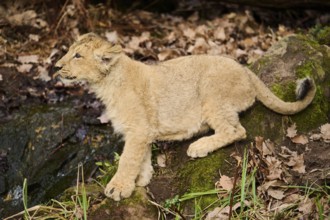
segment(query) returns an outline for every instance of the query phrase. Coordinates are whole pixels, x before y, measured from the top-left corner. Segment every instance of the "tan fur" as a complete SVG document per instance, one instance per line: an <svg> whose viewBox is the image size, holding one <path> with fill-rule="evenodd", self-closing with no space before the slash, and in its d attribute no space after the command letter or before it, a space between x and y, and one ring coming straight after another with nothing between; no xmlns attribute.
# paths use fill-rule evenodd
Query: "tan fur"
<svg viewBox="0 0 330 220"><path fill-rule="evenodd" d="M130 196L136 185L141 186L147 185L150 181L153 171L151 164L151 142L158 140L180 140L187 139L198 133L204 132L211 128L215 131L214 135L201 138L189 146L187 154L192 157L204 157L209 153L229 144L246 137L246 132L239 121L238 113L244 111L254 103L256 97L269 108L277 112L285 114L293 114L305 108L313 99L315 92L315 85L306 98L300 101L290 103L284 102L275 96L251 71L229 58L218 56L203 55L182 57L153 65L148 65L132 60L123 53L119 45L113 45L92 33L81 36L70 48L67 54L55 65L61 69L58 74L65 78L76 78L72 81L87 81L94 92L105 104L107 116L112 122L114 129L123 135L125 140L125 146L121 156L117 173L108 184L105 190L105 194L117 201Z"/></svg>

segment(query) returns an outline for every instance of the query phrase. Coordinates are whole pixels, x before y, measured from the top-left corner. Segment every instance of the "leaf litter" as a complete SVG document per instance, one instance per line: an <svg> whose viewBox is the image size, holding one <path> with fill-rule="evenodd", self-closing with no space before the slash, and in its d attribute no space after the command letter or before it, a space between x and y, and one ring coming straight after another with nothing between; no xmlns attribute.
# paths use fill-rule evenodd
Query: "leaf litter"
<svg viewBox="0 0 330 220"><path fill-rule="evenodd" d="M254 197L248 193L254 190L249 186L245 189L249 195L245 196L247 204L253 204L251 209L257 209L260 215L266 217L274 218L280 213L284 211L289 219L319 219L320 207L322 207L322 216L330 216L330 210L328 202L330 198L329 193L324 192L323 194L319 192L318 185L312 182L304 186L296 186L293 177L294 173L301 175L308 175L316 170L306 171L306 167L304 159L304 153L299 153L284 146L278 146L270 140L266 140L262 137L258 136L252 146L248 151L248 173L252 174L254 168L256 171L256 175L252 177L257 181L256 188L257 198L261 200L253 205ZM228 197L232 193L239 195L243 173L237 177L236 191L232 191L236 187L232 184L235 182L233 177L222 175L216 185L219 190L219 198ZM216 208L208 212L206 219L211 220L221 220L230 219L229 209L231 205L228 205ZM298 135L297 129L295 123L287 129L287 137L291 140ZM329 124L325 124L320 127L321 135L325 142L327 141L326 137L329 128ZM237 161L237 165L240 170L244 159L236 153L230 155ZM232 212L236 214L244 211L239 209L233 205ZM248 218L255 219L257 214L253 211L248 215ZM220 190L224 190L230 193L224 193ZM316 134L310 134L311 137ZM302 144L300 143L292 142L296 144ZM306 195L306 190L309 191Z"/></svg>

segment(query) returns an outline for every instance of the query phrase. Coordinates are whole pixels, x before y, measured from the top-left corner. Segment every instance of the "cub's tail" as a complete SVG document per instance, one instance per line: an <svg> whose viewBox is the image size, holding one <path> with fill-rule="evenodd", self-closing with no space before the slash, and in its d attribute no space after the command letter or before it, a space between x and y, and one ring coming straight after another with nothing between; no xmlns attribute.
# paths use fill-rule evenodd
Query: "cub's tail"
<svg viewBox="0 0 330 220"><path fill-rule="evenodd" d="M306 108L312 101L315 95L316 91L316 87L313 80L309 78L305 78L298 81L297 86L296 93L297 97L297 101L293 102L286 102L282 100L273 94L267 86L251 71L247 69L248 74L249 74L252 81L255 86L257 94L256 98L264 104L265 106L274 111L281 114L288 115L294 114Z"/></svg>

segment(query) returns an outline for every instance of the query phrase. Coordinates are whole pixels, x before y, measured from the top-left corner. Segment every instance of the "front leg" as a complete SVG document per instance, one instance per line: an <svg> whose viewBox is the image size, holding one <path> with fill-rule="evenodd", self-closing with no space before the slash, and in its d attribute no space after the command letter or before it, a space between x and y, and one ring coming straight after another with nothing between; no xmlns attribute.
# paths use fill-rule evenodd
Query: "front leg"
<svg viewBox="0 0 330 220"><path fill-rule="evenodd" d="M119 163L118 169L115 175L107 185L104 192L106 196L111 198L117 201L121 200L123 198L127 198L131 195L134 190L135 186L135 181L141 169L141 166L147 151L149 143L147 135L137 133L135 134L127 135L125 144L123 152L120 158Z"/></svg>

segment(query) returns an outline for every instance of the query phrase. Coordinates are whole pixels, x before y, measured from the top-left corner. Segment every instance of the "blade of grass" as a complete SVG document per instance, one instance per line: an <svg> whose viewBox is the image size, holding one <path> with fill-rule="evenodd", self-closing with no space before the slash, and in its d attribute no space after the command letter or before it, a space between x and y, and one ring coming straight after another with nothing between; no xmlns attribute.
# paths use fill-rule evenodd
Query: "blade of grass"
<svg viewBox="0 0 330 220"><path fill-rule="evenodd" d="M246 194L245 190L246 188L245 184L246 185L247 170L248 166L247 167L248 161L248 152L246 147L244 150L243 164L242 169L241 190L240 197L241 195L240 204L241 210L245 209L244 208L244 203Z"/></svg>
<svg viewBox="0 0 330 220"><path fill-rule="evenodd" d="M28 198L27 193L27 180L28 179L24 178L23 185L23 198L24 214L24 219L30 219L30 216L28 210L28 206L27 202Z"/></svg>

